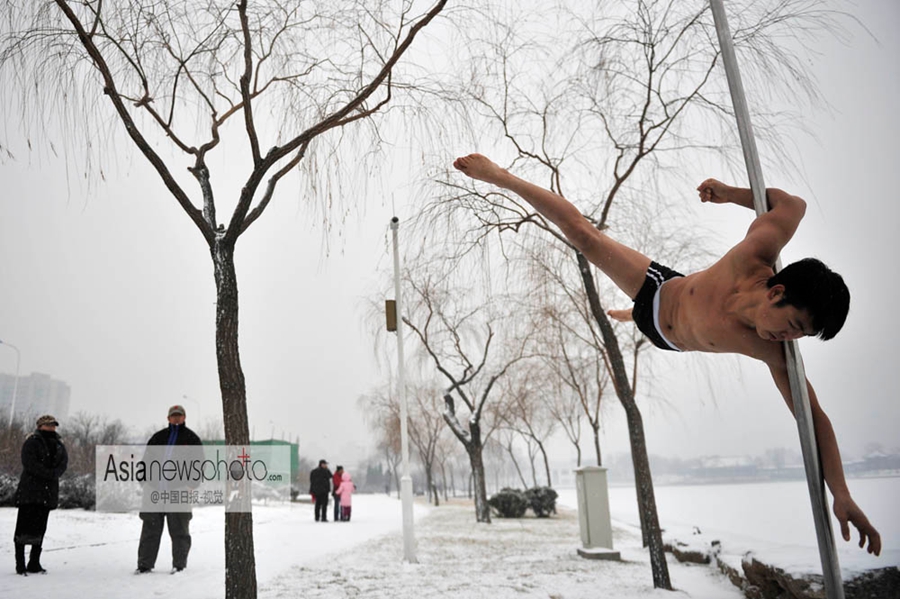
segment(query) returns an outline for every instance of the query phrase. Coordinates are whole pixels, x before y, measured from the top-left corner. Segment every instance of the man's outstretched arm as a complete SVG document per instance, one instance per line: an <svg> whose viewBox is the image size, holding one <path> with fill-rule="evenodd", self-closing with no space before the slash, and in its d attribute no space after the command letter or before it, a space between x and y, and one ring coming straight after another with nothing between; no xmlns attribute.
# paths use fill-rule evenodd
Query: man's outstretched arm
<svg viewBox="0 0 900 599"><path fill-rule="evenodd" d="M750 226L742 244L749 253L759 257L767 263L774 264L781 250L790 240L796 231L805 213L806 203L803 199L776 188L768 188L766 192L768 212L757 217ZM697 187L701 201L721 204L730 203L752 209L754 208L752 190L730 186L714 179L707 179Z"/></svg>
<svg viewBox="0 0 900 599"><path fill-rule="evenodd" d="M859 547L863 548L868 540L867 552L880 556L881 546L881 538L878 532L852 498L844 474L840 453L832 424L820 405L812 385L807 381L807 388L824 479L834 499L833 510L840 524L841 534L845 541L851 541L850 523L860 532ZM769 365L774 380L792 413L794 409L787 370L783 364Z"/></svg>

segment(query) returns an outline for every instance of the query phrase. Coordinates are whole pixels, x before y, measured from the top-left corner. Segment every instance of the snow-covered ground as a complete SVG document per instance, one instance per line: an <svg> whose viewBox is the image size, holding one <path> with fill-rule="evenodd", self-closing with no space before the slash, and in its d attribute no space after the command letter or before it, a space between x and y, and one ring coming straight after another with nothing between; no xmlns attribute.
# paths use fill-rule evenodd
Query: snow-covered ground
<svg viewBox="0 0 900 599"><path fill-rule="evenodd" d="M272 599L301 597L315 599L354 597L405 599L452 596L470 598L583 598L605 596L626 599L650 597L689 597L695 599L739 599L741 594L710 568L670 563L673 584L682 591L676 594L653 590L649 564L638 533L629 526L615 529L615 542L624 560L618 563L586 560L575 555L579 540L576 513L563 509L558 517L547 519L496 520L490 526L475 524L472 504L456 503L433 509L416 505L417 564L403 564L400 502L384 496L356 495L352 523L315 523L309 506L278 506L254 508L254 525L260 598ZM49 572L45 575L16 576L11 545L16 509L0 509L0 538L9 539L0 553L0 598L88 597L95 599L130 597L176 596L197 599L222 597L224 576L223 519L220 509L196 510L192 526L193 543L187 571L173 575L168 574L170 546L165 534L156 571L146 575L134 575L140 521L135 515L63 510L52 512L42 562Z"/></svg>
<svg viewBox="0 0 900 599"><path fill-rule="evenodd" d="M490 526L475 524L472 505L461 500L435 508L416 504L417 564L403 564L400 501L380 495L355 495L352 523L314 523L311 505L255 506L254 520L259 596L265 599L366 597L376 599L417 599L439 597L543 599L681 597L696 599L740 599L743 595L713 568L668 561L675 594L653 589L647 553L641 548L632 488L612 488L610 494L614 523L614 542L623 562L590 561L578 557L579 535L572 490L561 490L559 516L549 519L495 520ZM156 570L148 575L134 575L140 521L136 515L60 510L52 512L42 560L48 575L15 576L11 542L17 510L3 507L0 516L0 578L0 598L89 597L93 599L179 595L199 599L224 596L223 512L217 508L196 509L192 526L193 544L187 571L170 576L170 546L165 533ZM660 517L667 534L704 546L713 538L722 541L723 551L738 560L749 549L762 560L796 571L818 570L814 539L804 531L811 517L793 483L656 488ZM900 565L900 526L894 504L900 490L900 479L881 479L870 483L851 482L853 488L884 535L885 551L880 559L871 556L839 540L841 562L846 576L856 570ZM702 535L691 535L694 525L702 528Z"/></svg>

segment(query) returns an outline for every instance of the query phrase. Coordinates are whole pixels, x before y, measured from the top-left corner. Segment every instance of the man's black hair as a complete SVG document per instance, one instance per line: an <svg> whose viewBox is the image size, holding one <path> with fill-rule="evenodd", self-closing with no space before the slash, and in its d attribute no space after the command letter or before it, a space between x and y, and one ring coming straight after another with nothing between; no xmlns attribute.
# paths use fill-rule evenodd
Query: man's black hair
<svg viewBox="0 0 900 599"><path fill-rule="evenodd" d="M776 306L791 305L799 309L808 311L812 320L811 325L815 335L824 340L832 339L841 329L846 319L849 309L850 293L842 277L833 271L820 261L813 258L806 258L789 265L767 280L767 288L780 284L785 288L784 295Z"/></svg>

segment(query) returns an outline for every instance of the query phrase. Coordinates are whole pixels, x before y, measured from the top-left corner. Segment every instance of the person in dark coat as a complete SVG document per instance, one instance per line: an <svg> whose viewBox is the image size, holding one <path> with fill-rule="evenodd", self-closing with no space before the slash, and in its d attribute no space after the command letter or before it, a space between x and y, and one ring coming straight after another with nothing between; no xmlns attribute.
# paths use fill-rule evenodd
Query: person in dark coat
<svg viewBox="0 0 900 599"><path fill-rule="evenodd" d="M323 459L319 461L319 466L310 473L310 493L315 503L315 521L327 522L327 509L333 474L329 471L327 461Z"/></svg>
<svg viewBox="0 0 900 599"><path fill-rule="evenodd" d="M182 511L140 512L142 528L138 551L138 564L137 573L141 574L150 572L154 568L158 554L164 522L167 526L172 545L172 559L173 573L182 571L186 566L191 543L189 524L193 514L188 510ZM182 405L173 405L168 412L168 426L154 434L148 441L147 446L203 446L199 436L185 425L186 414ZM198 459L203 460L203 454L198 452Z"/></svg>
<svg viewBox="0 0 900 599"><path fill-rule="evenodd" d="M334 501L333 521L341 521L341 507L340 498L337 494L337 490L342 481L342 476L344 472L343 466L338 465L332 477L332 497Z"/></svg>
<svg viewBox="0 0 900 599"><path fill-rule="evenodd" d="M23 443L21 455L23 470L16 493L15 502L18 507L17 519L14 537L16 573L22 575L29 573L47 573L40 563L43 540L46 530L50 511L57 508L59 497L59 478L66 471L68 462L67 451L55 429L60 425L52 415L43 415L36 420L37 429L29 434ZM27 566L24 557L26 544L32 546Z"/></svg>

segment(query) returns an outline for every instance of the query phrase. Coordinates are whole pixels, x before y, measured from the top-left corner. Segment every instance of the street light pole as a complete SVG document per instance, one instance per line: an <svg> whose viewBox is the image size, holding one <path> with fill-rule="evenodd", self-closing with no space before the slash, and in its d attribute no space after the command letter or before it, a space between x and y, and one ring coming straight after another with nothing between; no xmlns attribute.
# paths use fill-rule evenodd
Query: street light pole
<svg viewBox="0 0 900 599"><path fill-rule="evenodd" d="M398 239L399 220L396 216L391 219L390 227L392 231L393 245L393 255L395 282L395 298L396 326L398 357L398 393L400 401L401 447L402 461L401 494L404 547L404 559L409 563L416 563L414 530L412 482L409 464L408 421L407 400L404 373L404 364L400 270Z"/></svg>
<svg viewBox="0 0 900 599"><path fill-rule="evenodd" d="M12 430L14 418L14 413L17 396L17 391L19 374L20 360L20 351L16 346L0 340L0 345L5 345L15 350L17 358L16 359L16 367L13 392L10 410L9 425L9 430Z"/></svg>

